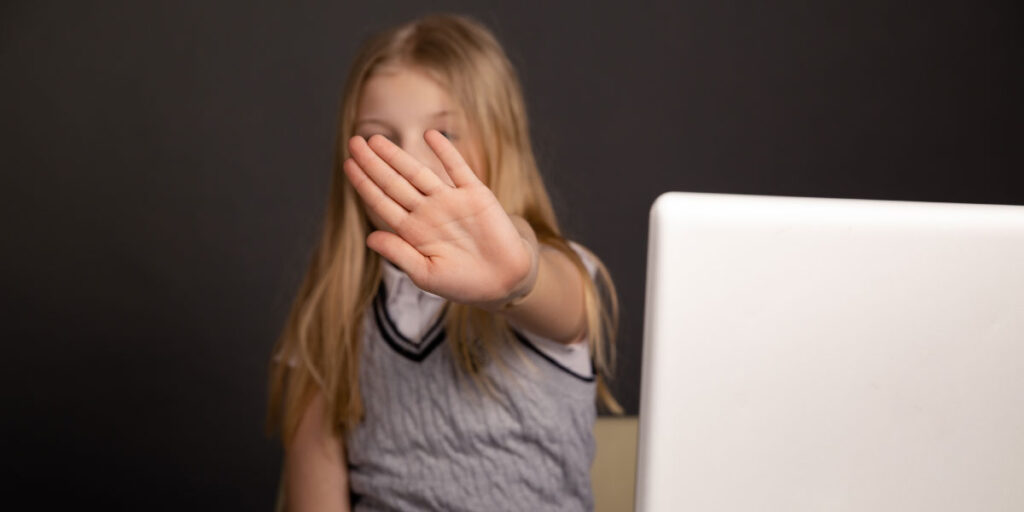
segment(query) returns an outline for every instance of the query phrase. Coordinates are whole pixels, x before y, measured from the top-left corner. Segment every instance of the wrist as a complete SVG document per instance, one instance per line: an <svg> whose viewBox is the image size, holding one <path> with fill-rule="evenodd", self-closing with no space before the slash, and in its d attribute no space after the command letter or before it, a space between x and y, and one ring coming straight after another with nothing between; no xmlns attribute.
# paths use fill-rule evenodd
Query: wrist
<svg viewBox="0 0 1024 512"><path fill-rule="evenodd" d="M524 238L522 240L528 249L531 256L530 270L520 283L502 300L496 311L506 311L516 307L523 303L530 295L536 286L537 276L539 272L540 262L540 257L538 246Z"/></svg>

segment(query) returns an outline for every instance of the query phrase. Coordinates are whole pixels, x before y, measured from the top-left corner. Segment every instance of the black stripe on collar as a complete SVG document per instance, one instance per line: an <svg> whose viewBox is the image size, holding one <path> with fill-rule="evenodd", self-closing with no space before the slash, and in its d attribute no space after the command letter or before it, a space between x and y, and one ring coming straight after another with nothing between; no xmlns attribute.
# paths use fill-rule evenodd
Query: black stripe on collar
<svg viewBox="0 0 1024 512"><path fill-rule="evenodd" d="M420 343L414 343L402 334L398 329L387 311L385 286L382 281L373 304L374 316L379 331L387 344L399 354L415 362L422 362L443 341L446 335L443 324L448 305L444 306L434 324L428 329Z"/></svg>
<svg viewBox="0 0 1024 512"><path fill-rule="evenodd" d="M515 329L512 329L512 332L519 341L531 350L556 367L574 377L585 382L594 382L596 373L594 370L593 361L591 363L592 371L594 374L590 376L585 376L575 372L557 361L544 352Z"/></svg>

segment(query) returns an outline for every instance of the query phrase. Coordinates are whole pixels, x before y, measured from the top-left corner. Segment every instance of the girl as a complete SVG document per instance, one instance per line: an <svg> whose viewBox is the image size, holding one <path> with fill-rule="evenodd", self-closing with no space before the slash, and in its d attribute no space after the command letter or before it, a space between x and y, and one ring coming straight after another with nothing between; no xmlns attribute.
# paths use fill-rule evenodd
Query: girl
<svg viewBox="0 0 1024 512"><path fill-rule="evenodd" d="M272 428L280 428L285 451L281 500L289 510L592 510L589 472L594 450L595 393L614 412L619 407L603 385L611 366L617 307L614 289L603 264L585 248L562 238L530 148L524 104L515 72L494 36L478 23L460 16L434 15L388 30L368 40L355 60L344 89L339 124L337 159L322 235L276 348L270 379L269 420Z"/></svg>

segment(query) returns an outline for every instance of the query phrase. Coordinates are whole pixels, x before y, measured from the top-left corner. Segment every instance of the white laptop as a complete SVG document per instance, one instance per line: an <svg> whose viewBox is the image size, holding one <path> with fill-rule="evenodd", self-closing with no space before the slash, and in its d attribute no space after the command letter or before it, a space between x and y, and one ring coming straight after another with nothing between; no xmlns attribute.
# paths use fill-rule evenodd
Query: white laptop
<svg viewBox="0 0 1024 512"><path fill-rule="evenodd" d="M986 205L684 193L667 193L658 198L651 209L646 299L636 503L640 511L1024 511L1024 206Z"/></svg>

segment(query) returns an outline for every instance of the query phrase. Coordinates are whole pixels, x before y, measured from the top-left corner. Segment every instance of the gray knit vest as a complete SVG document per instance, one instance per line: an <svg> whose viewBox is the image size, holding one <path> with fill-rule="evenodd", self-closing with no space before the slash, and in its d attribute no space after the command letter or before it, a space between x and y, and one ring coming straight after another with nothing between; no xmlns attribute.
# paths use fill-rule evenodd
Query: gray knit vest
<svg viewBox="0 0 1024 512"><path fill-rule="evenodd" d="M593 510L593 503L589 472L594 453L593 427L596 415L594 379L566 369L518 334L516 347L506 347L501 358L507 365L488 364L484 370L496 386L493 397L473 384L453 359L440 318L418 344L405 339L388 316L383 285L364 320L359 375L365 419L345 437L353 510L524 511L568 511Z"/></svg>

